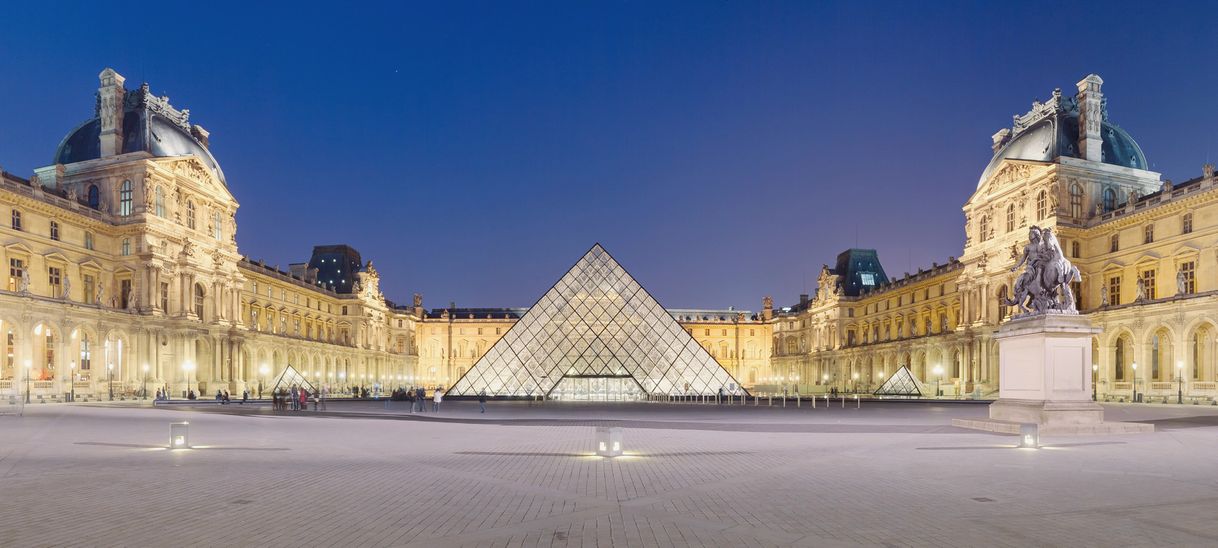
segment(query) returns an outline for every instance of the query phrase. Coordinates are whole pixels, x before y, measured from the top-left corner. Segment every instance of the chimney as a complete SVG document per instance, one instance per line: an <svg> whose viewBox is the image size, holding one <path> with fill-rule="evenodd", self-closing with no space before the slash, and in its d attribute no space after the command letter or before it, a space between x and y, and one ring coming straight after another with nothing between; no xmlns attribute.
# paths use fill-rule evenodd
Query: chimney
<svg viewBox="0 0 1218 548"><path fill-rule="evenodd" d="M123 110L125 90L123 86L125 79L111 68L106 68L99 75L100 86L98 91L97 114L100 121L100 154L103 158L121 154L123 147Z"/></svg>
<svg viewBox="0 0 1218 548"><path fill-rule="evenodd" d="M211 134L200 125L196 124L191 126L191 134L205 149L209 149L209 135Z"/></svg>
<svg viewBox="0 0 1218 548"><path fill-rule="evenodd" d="M805 307L808 303L810 299L808 294L800 294L799 298L800 300L800 305Z"/></svg>
<svg viewBox="0 0 1218 548"><path fill-rule="evenodd" d="M763 307L762 316L763 320L767 321L773 318L773 302L771 297L767 295L768 296L763 297Z"/></svg>
<svg viewBox="0 0 1218 548"><path fill-rule="evenodd" d="M1089 161L1098 162L1102 161L1102 142L1101 129L1103 96L1101 90L1103 81L1097 74L1092 74L1077 83L1078 93L1077 97L1079 110L1079 136L1078 149L1081 158Z"/></svg>

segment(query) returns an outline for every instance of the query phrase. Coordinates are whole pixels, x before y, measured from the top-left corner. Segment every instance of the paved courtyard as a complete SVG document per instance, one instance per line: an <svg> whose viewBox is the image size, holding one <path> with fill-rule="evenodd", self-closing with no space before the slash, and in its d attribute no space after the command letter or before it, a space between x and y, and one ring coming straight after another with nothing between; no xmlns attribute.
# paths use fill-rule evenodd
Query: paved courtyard
<svg viewBox="0 0 1218 548"><path fill-rule="evenodd" d="M406 415L403 403L338 402L325 414L275 415L264 407L200 406L189 408L44 405L27 406L25 417L0 416L0 546L124 545L423 546L798 546L873 545L1017 546L1218 545L1218 409L1192 406L1107 406L1110 419L1154 421L1159 431L1152 434L1043 440L1048 446L1040 450L1014 449L1014 438L952 428L950 419L985 415L982 405L865 403L862 409L669 405L545 405L492 403L484 416L472 402L446 402L440 414ZM624 425L627 457L608 460L590 456L594 424ZM167 451L168 424L187 419L195 450Z"/></svg>

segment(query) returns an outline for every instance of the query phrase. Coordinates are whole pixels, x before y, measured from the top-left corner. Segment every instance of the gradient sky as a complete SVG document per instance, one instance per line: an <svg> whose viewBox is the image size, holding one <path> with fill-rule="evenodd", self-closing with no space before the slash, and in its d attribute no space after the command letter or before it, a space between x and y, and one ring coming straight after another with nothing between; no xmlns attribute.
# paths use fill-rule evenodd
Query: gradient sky
<svg viewBox="0 0 1218 548"><path fill-rule="evenodd" d="M1154 169L1177 181L1199 175L1204 161L1218 159L1218 7L1195 2L901 3L707 2L492 2L346 7L330 2L264 9L258 2L165 4L23 2L6 4L0 40L0 167L24 176L49 162L62 136L93 113L97 73L108 65L126 76L129 89L145 81L210 131L212 147L239 202L238 241L243 254L278 265L306 261L313 244L348 243L376 262L387 297L402 303L421 291L427 306L529 306L594 242L600 241L666 306L758 309L764 294L785 305L813 286L820 267L848 247L875 247L890 277L961 253L963 206L990 156L990 136L1058 86L1068 91L1090 71L1103 76L1111 118L1138 139Z"/></svg>

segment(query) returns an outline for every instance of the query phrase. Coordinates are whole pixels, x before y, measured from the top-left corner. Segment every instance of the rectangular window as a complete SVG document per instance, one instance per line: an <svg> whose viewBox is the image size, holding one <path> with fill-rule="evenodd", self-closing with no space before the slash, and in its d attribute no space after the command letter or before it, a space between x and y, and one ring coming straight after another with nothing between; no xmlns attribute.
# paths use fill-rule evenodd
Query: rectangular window
<svg viewBox="0 0 1218 548"><path fill-rule="evenodd" d="M120 286L119 303L121 308L126 309L130 305L131 280L127 279L120 281Z"/></svg>
<svg viewBox="0 0 1218 548"><path fill-rule="evenodd" d="M160 307L163 312L168 312L169 304L169 283L165 282L160 282Z"/></svg>
<svg viewBox="0 0 1218 548"><path fill-rule="evenodd" d="M1193 230L1193 217L1191 213L1185 213L1182 218L1182 234L1190 234Z"/></svg>
<svg viewBox="0 0 1218 548"><path fill-rule="evenodd" d="M1119 251L1119 234L1113 234L1110 239L1110 252L1114 253Z"/></svg>
<svg viewBox="0 0 1218 548"><path fill-rule="evenodd" d="M50 238L55 241L60 241L60 229L59 225L57 221L50 221Z"/></svg>
<svg viewBox="0 0 1218 548"><path fill-rule="evenodd" d="M1148 244L1153 243L1154 239L1154 224L1149 224L1144 227L1144 244Z"/></svg>
<svg viewBox="0 0 1218 548"><path fill-rule="evenodd" d="M25 269L25 265L23 259L10 258L10 268L8 288L9 291L14 292L19 291L22 287L22 280Z"/></svg>
<svg viewBox="0 0 1218 548"><path fill-rule="evenodd" d="M1109 304L1113 306L1120 305L1121 303L1121 276L1114 276L1109 278L1108 289L1109 294L1108 297Z"/></svg>
<svg viewBox="0 0 1218 548"><path fill-rule="evenodd" d="M348 313L348 308L345 304L341 309L341 315L347 315Z"/></svg>
<svg viewBox="0 0 1218 548"><path fill-rule="evenodd" d="M93 233L89 232L85 232L84 237L84 247L88 250L94 250L94 237Z"/></svg>
<svg viewBox="0 0 1218 548"><path fill-rule="evenodd" d="M1153 300L1157 298L1156 285L1156 271L1153 269L1141 272L1141 278L1146 299Z"/></svg>
<svg viewBox="0 0 1218 548"><path fill-rule="evenodd" d="M59 297L62 293L62 270L58 267L48 267L48 280L50 287L50 297Z"/></svg>
<svg viewBox="0 0 1218 548"><path fill-rule="evenodd" d="M83 284L84 302L88 304L94 304L96 301L96 285L94 276L90 274L85 274L83 277Z"/></svg>
<svg viewBox="0 0 1218 548"><path fill-rule="evenodd" d="M11 228L18 231L22 230L22 219L21 212L13 208L11 218Z"/></svg>
<svg viewBox="0 0 1218 548"><path fill-rule="evenodd" d="M1195 262L1189 261L1180 264L1179 269L1182 278L1183 286L1183 294L1192 294L1196 292L1195 279Z"/></svg>

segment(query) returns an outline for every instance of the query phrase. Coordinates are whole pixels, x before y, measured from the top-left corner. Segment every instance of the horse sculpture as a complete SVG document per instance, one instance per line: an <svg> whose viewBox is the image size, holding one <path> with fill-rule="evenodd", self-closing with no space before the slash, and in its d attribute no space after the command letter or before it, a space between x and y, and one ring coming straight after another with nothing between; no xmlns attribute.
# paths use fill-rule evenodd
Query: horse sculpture
<svg viewBox="0 0 1218 548"><path fill-rule="evenodd" d="M1057 238L1050 228L1042 228L1033 225L1029 230L1029 241L1019 262L1011 270L1017 271L1022 265L1026 268L1014 284L1014 298L1005 300L1008 306L1017 306L1021 312L1016 317L1044 314L1049 312L1066 313L1077 313L1070 283L1082 280L1079 271L1065 257Z"/></svg>

